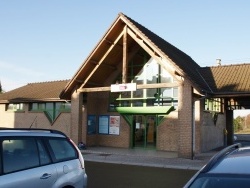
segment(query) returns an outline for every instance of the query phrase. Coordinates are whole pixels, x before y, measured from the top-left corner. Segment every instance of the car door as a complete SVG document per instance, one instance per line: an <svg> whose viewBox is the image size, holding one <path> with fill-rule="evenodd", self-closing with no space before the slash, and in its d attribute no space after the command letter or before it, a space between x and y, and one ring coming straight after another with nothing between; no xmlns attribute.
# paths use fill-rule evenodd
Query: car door
<svg viewBox="0 0 250 188"><path fill-rule="evenodd" d="M35 168L20 171L0 176L0 187L9 188L47 188L52 187L56 180L57 175L56 174L56 170L54 166L55 165L49 165L41 167Z"/></svg>
<svg viewBox="0 0 250 188"><path fill-rule="evenodd" d="M52 163L51 159L42 142L42 140L36 138L28 137L9 137L1 139L2 157L2 167L0 177L0 187L11 188L37 188L52 187L55 182L57 178L57 172L55 167Z"/></svg>

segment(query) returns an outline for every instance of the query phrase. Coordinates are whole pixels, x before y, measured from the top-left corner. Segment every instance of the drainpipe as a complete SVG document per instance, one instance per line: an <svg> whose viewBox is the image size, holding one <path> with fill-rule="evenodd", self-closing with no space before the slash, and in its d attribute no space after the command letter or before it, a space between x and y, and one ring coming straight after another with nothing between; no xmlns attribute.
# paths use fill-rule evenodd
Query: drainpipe
<svg viewBox="0 0 250 188"><path fill-rule="evenodd" d="M192 139L192 144L191 151L192 149L191 154L192 154L191 159L194 160L195 150L195 100L193 100L192 105L192 131L191 135Z"/></svg>

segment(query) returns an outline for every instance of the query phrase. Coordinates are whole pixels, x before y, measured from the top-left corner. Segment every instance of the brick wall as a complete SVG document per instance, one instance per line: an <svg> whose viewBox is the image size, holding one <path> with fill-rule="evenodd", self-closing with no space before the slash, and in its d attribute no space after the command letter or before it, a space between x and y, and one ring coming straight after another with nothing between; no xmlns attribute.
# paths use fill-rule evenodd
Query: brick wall
<svg viewBox="0 0 250 188"><path fill-rule="evenodd" d="M179 157L187 158L191 158L192 156L192 126L193 122L192 105L192 93L193 93L191 85L189 81L185 79L182 86L180 87L179 88L179 104L178 108L179 114L178 112L179 138L179 146L178 153Z"/></svg>
<svg viewBox="0 0 250 188"><path fill-rule="evenodd" d="M177 152L178 150L178 139L179 135L178 128L178 121L177 116L178 118L178 113L177 111L173 111L168 115L166 116L164 121L157 127L157 148L158 150L167 151L173 151Z"/></svg>
<svg viewBox="0 0 250 188"><path fill-rule="evenodd" d="M201 126L201 152L205 152L222 146L224 145L224 130L226 122L226 119L225 114L218 114L217 120L216 124L214 124L213 117L213 113L205 112L203 114L203 120Z"/></svg>
<svg viewBox="0 0 250 188"><path fill-rule="evenodd" d="M88 114L92 115L96 115L97 117L100 115L115 115L120 116L120 131L119 135L106 135L98 134L98 125L97 128L97 134L95 135L87 135L87 146L103 146L116 147L129 148L130 140L130 127L123 117L118 113L116 112L109 112L108 109L109 102L108 100L109 96L109 92L99 92L97 93L88 93L87 102L87 108Z"/></svg>
<svg viewBox="0 0 250 188"><path fill-rule="evenodd" d="M79 143L81 140L82 142L82 123L83 119L82 118L83 104L82 93L76 92L78 91L74 91L72 94L71 99L71 123L70 136L72 140L76 143Z"/></svg>

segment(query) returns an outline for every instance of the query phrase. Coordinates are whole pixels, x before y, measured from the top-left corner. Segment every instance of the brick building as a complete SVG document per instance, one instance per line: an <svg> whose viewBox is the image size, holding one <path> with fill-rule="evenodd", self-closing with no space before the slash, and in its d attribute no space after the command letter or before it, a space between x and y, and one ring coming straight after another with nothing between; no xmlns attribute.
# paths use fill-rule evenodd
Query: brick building
<svg viewBox="0 0 250 188"><path fill-rule="evenodd" d="M232 144L233 128L233 109L246 109L250 107L249 101L250 93L249 82L250 64L244 64L224 66L220 65L213 67L201 67L189 56L149 30L124 14L120 13L102 38L77 71L71 80L39 83L34 83L0 95L0 127L6 126L13 127L28 127L49 128L60 129L70 136L76 142L83 142L90 146L102 146L128 148L141 148L177 152L180 157L191 158L197 153L204 152L224 145L224 130L227 129L229 134L227 136L228 144Z"/></svg>

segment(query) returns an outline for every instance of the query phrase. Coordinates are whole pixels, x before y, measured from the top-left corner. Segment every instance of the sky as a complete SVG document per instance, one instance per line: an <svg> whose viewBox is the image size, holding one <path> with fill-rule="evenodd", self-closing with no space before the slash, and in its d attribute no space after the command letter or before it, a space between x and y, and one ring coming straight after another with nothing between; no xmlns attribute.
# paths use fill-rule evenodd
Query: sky
<svg viewBox="0 0 250 188"><path fill-rule="evenodd" d="M9 91L29 83L71 79L111 25L118 15L121 12L130 17L178 48L190 56L201 66L216 66L216 59L221 59L222 65L241 63L250 63L250 26L249 22L250 14L250 1L242 0L173 0L78 0L0 0L0 82L4 91Z"/></svg>

